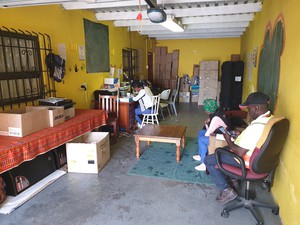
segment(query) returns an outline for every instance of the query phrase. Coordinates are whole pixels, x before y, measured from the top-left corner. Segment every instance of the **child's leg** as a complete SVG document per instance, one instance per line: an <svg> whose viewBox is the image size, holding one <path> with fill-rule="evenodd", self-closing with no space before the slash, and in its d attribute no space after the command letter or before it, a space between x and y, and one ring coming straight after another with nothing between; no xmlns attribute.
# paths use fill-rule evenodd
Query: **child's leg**
<svg viewBox="0 0 300 225"><path fill-rule="evenodd" d="M200 156L200 148L201 138L205 135L206 131L207 130L200 130L198 133L198 153Z"/></svg>
<svg viewBox="0 0 300 225"><path fill-rule="evenodd" d="M140 124L142 124L142 121L139 116L140 115L142 114L141 108L138 106L135 110L135 117L136 121Z"/></svg>
<svg viewBox="0 0 300 225"><path fill-rule="evenodd" d="M201 163L203 163L205 158L208 151L209 139L209 137L203 136L198 140L199 150L199 154L201 157Z"/></svg>
<svg viewBox="0 0 300 225"><path fill-rule="evenodd" d="M227 126L220 117L216 116L214 117L213 117L210 124L208 129L207 130L205 134L205 136L209 137L211 133L213 133L217 128L221 126L225 128L227 127Z"/></svg>

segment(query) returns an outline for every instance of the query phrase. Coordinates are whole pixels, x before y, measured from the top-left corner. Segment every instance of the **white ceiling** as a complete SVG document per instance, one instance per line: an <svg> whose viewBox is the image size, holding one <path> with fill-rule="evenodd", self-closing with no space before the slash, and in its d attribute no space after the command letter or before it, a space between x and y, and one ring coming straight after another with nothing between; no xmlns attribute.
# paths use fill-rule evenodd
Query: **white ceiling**
<svg viewBox="0 0 300 225"><path fill-rule="evenodd" d="M98 21L114 21L115 27L127 27L132 31L137 31L151 38L162 39L178 39L209 38L240 37L249 25L250 21L252 21L255 13L261 11L263 0L197 0L157 0L156 2L159 7L163 7L168 16L173 16L182 23L185 29L183 33L175 33L168 30L159 24L152 23L147 16L147 8L148 6L144 0L54 0L0 0L0 7L4 8L40 5L61 4L64 9L69 10L93 10ZM142 20L135 19L140 12L142 15Z"/></svg>

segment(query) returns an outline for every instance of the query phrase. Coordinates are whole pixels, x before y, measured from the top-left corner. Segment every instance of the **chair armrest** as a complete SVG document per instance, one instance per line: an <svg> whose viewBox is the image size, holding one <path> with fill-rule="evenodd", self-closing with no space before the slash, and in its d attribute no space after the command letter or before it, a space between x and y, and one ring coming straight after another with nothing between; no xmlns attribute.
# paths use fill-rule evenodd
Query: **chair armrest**
<svg viewBox="0 0 300 225"><path fill-rule="evenodd" d="M243 158L228 150L221 148L217 148L215 151L217 165L221 171L225 174L237 179L242 179L246 178L246 173L247 169L246 169L244 160ZM227 155L233 158L238 159L236 160L240 163L240 167L232 166L228 164L222 162L221 157L222 153L223 155ZM237 169L235 169L231 171L227 169L224 168L225 165L229 165L228 166L227 168L231 168L233 167ZM239 174L234 172L238 171L239 173Z"/></svg>

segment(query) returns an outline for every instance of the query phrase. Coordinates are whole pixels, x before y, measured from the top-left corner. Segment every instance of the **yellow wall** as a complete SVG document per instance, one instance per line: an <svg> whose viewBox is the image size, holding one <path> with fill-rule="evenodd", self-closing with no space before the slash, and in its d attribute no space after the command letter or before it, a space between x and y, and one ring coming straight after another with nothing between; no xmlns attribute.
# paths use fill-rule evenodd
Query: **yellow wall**
<svg viewBox="0 0 300 225"><path fill-rule="evenodd" d="M240 38L225 38L223 39L201 39L179 40L161 40L157 41L157 46L168 46L168 53L171 53L174 49L179 49L179 69L178 74L181 78L183 74L187 74L191 77L193 74L193 64L199 64L200 61L207 60L219 60L220 65L225 61L230 61L231 54L240 54Z"/></svg>
<svg viewBox="0 0 300 225"><path fill-rule="evenodd" d="M269 21L273 27L277 17L282 13L285 25L285 46L281 60L278 100L275 114L287 116L291 122L290 132L282 154L279 167L278 167L272 192L275 199L280 205L280 214L283 224L295 224L300 221L299 211L300 207L300 171L298 167L300 160L300 153L298 149L300 145L299 131L300 127L298 104L300 95L299 68L300 55L299 26L300 15L298 11L300 7L300 0L264 0L263 11L255 16L255 21L250 26L242 38L214 39L169 40L157 41L158 46L168 46L168 52L178 49L180 50L179 75L186 74L192 75L194 65L203 60L220 60L220 65L225 61L230 60L230 54L240 53L246 63L243 96L243 100L251 92L256 90L257 74L257 67L248 69L248 56L257 46L259 50L263 42L265 29ZM84 32L82 19L86 18L94 22L94 13L83 11L66 11L57 6L32 7L9 9L0 9L1 25L6 27L40 32L49 34L52 39L52 47L56 53L58 43L65 43L67 48L67 72L64 83L57 83L58 95L70 98L77 102L76 108L89 108L93 90L97 89L102 86L104 77L108 77L108 73L100 73L86 74L85 70L75 73L73 68L76 63L80 67L84 62L78 61L78 51L70 46L84 45ZM140 36L136 33L131 34L124 28L114 28L112 24L105 22L109 29L110 63L119 67L122 63L122 47L141 49L142 54L141 77L146 77L146 58L147 52L153 52L155 45L153 41ZM88 84L87 100L85 100L85 93L80 89L80 85L85 82Z"/></svg>
<svg viewBox="0 0 300 225"><path fill-rule="evenodd" d="M81 69L86 65L86 61L79 61L78 54L78 45L85 45L84 35L83 18L96 22L94 12L90 12L81 10L69 11L64 10L58 5L51 6L30 7L7 9L0 9L1 25L10 28L46 33L51 37L53 52L58 54L58 44L62 43L66 45L67 56L66 65L66 75L63 83L56 83L57 92L57 96L62 97L66 97L72 99L76 102L76 108L88 108L93 107L90 102L93 98L93 91L103 87L103 78L109 76L109 72L103 73L91 73L87 74L85 69ZM118 67L122 66L122 48L130 48L139 49L142 54L139 73L138 76L147 78L146 61L147 51L153 52L153 40L147 40L144 36L140 36L136 31L130 34L126 28L115 28L111 22L100 22L109 26L109 37L110 59L110 63ZM79 86L84 83L87 83L87 92L84 92ZM75 72L74 68L75 64L79 67L79 71Z"/></svg>
<svg viewBox="0 0 300 225"><path fill-rule="evenodd" d="M257 14L254 21L248 29L242 39L241 46L241 53L246 60L248 54L252 52L256 45L259 50L263 42L265 29L269 22L274 29L275 21L281 13L283 15L285 28L285 41L284 50L281 58L279 87L277 105L274 114L286 116L290 121L290 128L288 138L283 150L278 168L276 172L274 186L272 190L273 197L280 207L280 214L283 224L299 224L300 218L300 171L299 167L300 157L300 153L299 149L300 143L299 133L300 125L300 118L298 106L300 94L300 69L299 65L300 59L299 24L300 16L299 12L300 4L300 0L265 0L263 6L262 12ZM257 74L257 68L252 69L252 79L244 79L244 91L243 98L245 99L252 89L256 90ZM246 78L249 73L246 69Z"/></svg>

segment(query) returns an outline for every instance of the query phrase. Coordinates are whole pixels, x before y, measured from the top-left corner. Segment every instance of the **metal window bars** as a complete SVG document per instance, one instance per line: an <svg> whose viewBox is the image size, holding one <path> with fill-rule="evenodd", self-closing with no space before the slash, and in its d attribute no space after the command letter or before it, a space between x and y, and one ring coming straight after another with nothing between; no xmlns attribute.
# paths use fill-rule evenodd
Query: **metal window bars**
<svg viewBox="0 0 300 225"><path fill-rule="evenodd" d="M33 106L39 98L56 97L55 81L50 78L48 70L45 64L45 58L48 53L52 52L50 35L38 32L18 30L2 26L0 29L0 105L4 111L7 105L13 108L16 104L19 108L23 102L26 106L31 101Z"/></svg>

